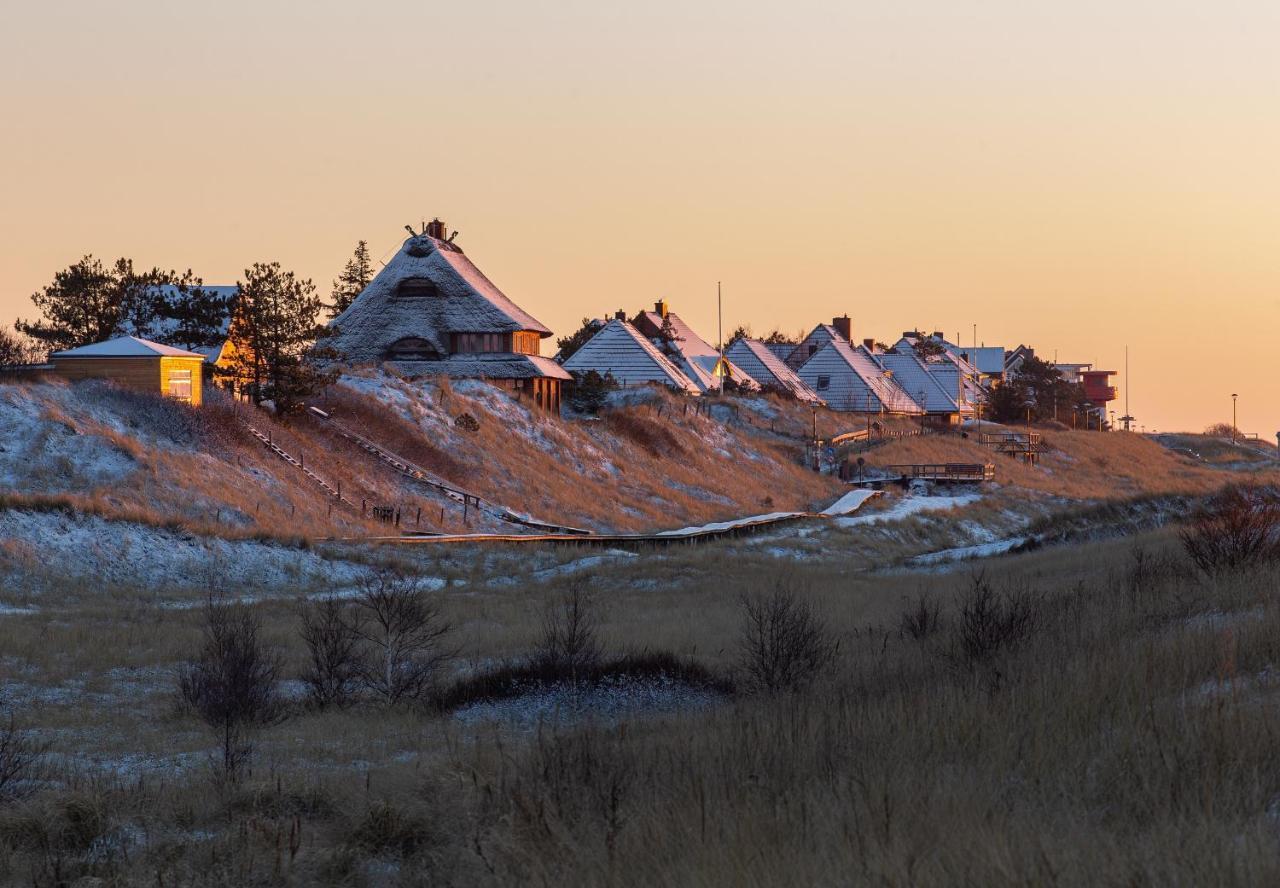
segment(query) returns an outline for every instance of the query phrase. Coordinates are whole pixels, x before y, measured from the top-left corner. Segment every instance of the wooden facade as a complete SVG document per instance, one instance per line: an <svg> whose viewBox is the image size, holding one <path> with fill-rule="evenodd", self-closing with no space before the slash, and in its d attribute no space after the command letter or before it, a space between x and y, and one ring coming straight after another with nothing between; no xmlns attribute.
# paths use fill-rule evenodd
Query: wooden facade
<svg viewBox="0 0 1280 888"><path fill-rule="evenodd" d="M123 357L118 356L68 357L53 356L55 374L69 380L106 379L128 388L168 396L197 407L202 404L203 357L177 357L156 355Z"/></svg>

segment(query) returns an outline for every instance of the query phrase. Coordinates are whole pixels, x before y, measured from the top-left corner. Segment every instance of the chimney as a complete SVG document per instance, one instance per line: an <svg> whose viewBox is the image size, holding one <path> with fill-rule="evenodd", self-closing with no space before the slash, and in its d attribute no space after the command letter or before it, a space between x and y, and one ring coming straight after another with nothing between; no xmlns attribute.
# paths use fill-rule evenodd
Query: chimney
<svg viewBox="0 0 1280 888"><path fill-rule="evenodd" d="M618 320L625 321L626 319L626 314L624 310L619 309L614 313L614 318Z"/></svg>
<svg viewBox="0 0 1280 888"><path fill-rule="evenodd" d="M942 333L943 332L937 331L933 331L932 337L938 340L944 340L945 338Z"/></svg>
<svg viewBox="0 0 1280 888"><path fill-rule="evenodd" d="M660 300L655 303L655 311L661 318L665 319L668 314L668 306L665 300Z"/></svg>
<svg viewBox="0 0 1280 888"><path fill-rule="evenodd" d="M874 353L876 348L876 343L874 338L867 338L863 340L863 347L869 352Z"/></svg>
<svg viewBox="0 0 1280 888"><path fill-rule="evenodd" d="M851 318L846 314L845 316L833 318L832 325L841 335L846 342L851 342Z"/></svg>
<svg viewBox="0 0 1280 888"><path fill-rule="evenodd" d="M438 218L434 218L426 227L425 232L428 236L438 240L446 240L447 236L446 228L446 224Z"/></svg>

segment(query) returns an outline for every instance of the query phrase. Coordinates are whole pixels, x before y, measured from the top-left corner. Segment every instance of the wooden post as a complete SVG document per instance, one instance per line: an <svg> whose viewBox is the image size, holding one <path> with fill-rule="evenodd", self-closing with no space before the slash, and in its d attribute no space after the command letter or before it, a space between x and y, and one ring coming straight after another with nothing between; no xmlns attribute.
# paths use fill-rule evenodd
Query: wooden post
<svg viewBox="0 0 1280 888"><path fill-rule="evenodd" d="M339 479L337 482L337 496L340 501L342 497L342 483Z"/></svg>
<svg viewBox="0 0 1280 888"><path fill-rule="evenodd" d="M440 512L440 525L443 530L445 518L445 509L442 505Z"/></svg>
<svg viewBox="0 0 1280 888"><path fill-rule="evenodd" d="M362 500L362 516L364 516L366 511L366 501L363 497Z"/></svg>
<svg viewBox="0 0 1280 888"><path fill-rule="evenodd" d="M421 511L422 513L421 507L418 507L416 516L415 521L415 527L420 526L421 516Z"/></svg>
<svg viewBox="0 0 1280 888"><path fill-rule="evenodd" d="M464 493L464 524L468 523L469 505L469 498Z"/></svg>

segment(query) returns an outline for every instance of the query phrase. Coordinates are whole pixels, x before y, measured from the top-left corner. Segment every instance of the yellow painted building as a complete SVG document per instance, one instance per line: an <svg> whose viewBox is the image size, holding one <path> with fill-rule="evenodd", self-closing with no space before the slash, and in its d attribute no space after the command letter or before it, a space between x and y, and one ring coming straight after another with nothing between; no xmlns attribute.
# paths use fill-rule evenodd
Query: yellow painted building
<svg viewBox="0 0 1280 888"><path fill-rule="evenodd" d="M133 337L126 336L69 350L51 353L50 360L55 373L70 380L94 378L106 379L136 390L161 394L198 407L202 400L203 371L205 360L203 355Z"/></svg>

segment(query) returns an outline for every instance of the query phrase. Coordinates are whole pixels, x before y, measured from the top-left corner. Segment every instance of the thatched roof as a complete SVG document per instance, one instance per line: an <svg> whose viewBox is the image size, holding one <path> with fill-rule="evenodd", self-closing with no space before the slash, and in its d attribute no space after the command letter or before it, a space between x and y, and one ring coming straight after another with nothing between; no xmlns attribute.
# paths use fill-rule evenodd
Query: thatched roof
<svg viewBox="0 0 1280 888"><path fill-rule="evenodd" d="M324 342L352 361L376 361L390 357L392 345L402 340L426 340L442 357L451 354L450 333L508 333L527 330L548 338L552 332L510 300L452 243L424 234L408 237L400 250L342 314L329 323L336 333Z"/></svg>
<svg viewBox="0 0 1280 888"><path fill-rule="evenodd" d="M563 363L566 370L583 373L594 370L602 375L611 374L620 384L627 385L650 383L660 383L691 394L699 394L699 388L647 338L628 322L616 318L611 320L585 344Z"/></svg>

